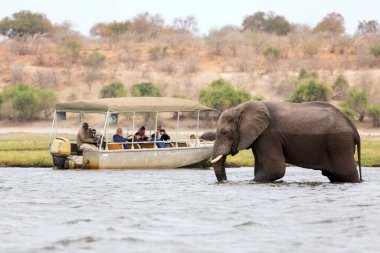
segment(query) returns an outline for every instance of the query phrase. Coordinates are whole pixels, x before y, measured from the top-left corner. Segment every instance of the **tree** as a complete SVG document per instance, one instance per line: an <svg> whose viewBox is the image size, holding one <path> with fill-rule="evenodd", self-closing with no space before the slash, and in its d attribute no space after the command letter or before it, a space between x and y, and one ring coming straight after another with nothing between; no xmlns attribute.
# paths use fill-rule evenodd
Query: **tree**
<svg viewBox="0 0 380 253"><path fill-rule="evenodd" d="M342 75L339 75L336 80L333 86L334 96L333 98L339 100L344 99L347 95L347 93L349 86L347 79Z"/></svg>
<svg viewBox="0 0 380 253"><path fill-rule="evenodd" d="M105 55L101 53L97 50L95 50L95 51L85 58L83 64L88 67L87 71L85 73L85 78L84 78L88 86L90 92L93 83L98 77L98 71L100 67L104 64L105 59Z"/></svg>
<svg viewBox="0 0 380 253"><path fill-rule="evenodd" d="M130 21L119 22L113 21L115 22L107 23L98 23L93 26L90 30L90 34L93 36L109 37L113 36L118 39L119 36L128 32L132 30L131 26L132 26Z"/></svg>
<svg viewBox="0 0 380 253"><path fill-rule="evenodd" d="M35 89L23 83L20 83L16 85L5 86L2 96L4 99L4 103L8 103L10 110L8 113L10 117L16 120L29 120L36 119L39 113L43 111L45 118L49 117L54 110L54 106L58 99L52 89Z"/></svg>
<svg viewBox="0 0 380 253"><path fill-rule="evenodd" d="M316 79L318 78L318 74L316 72L312 71L313 72L308 72L306 69L302 68L301 69L299 72L298 80L299 78L299 80L310 79Z"/></svg>
<svg viewBox="0 0 380 253"><path fill-rule="evenodd" d="M0 22L0 33L9 37L13 37L15 36L20 37L26 35L31 35L44 33L53 31L53 26L50 21L46 17L44 14L38 13L31 13L33 12L22 10L24 11L17 12L12 14L12 17L7 17L3 18Z"/></svg>
<svg viewBox="0 0 380 253"><path fill-rule="evenodd" d="M342 106L343 111L350 117L357 117L359 121L359 122L363 122L366 113L368 102L368 96L366 91L358 90L354 88L350 90L350 91Z"/></svg>
<svg viewBox="0 0 380 253"><path fill-rule="evenodd" d="M277 15L273 13L256 12L252 15L245 17L242 24L244 30L259 31L264 32L275 33L278 35L285 35L289 33L292 29L291 24L287 21L285 17Z"/></svg>
<svg viewBox="0 0 380 253"><path fill-rule="evenodd" d="M100 92L101 92L101 97L104 98L105 98L124 97L127 93L125 87L119 80L108 85L103 86L103 87Z"/></svg>
<svg viewBox="0 0 380 253"><path fill-rule="evenodd" d="M247 90L243 89L236 89L232 84L232 83L227 81L223 79L217 79L212 82L208 87L200 90L199 96L199 100L201 103L211 107L215 109L219 115L225 110L230 108L236 106L241 103L247 101L251 99L251 94Z"/></svg>
<svg viewBox="0 0 380 253"><path fill-rule="evenodd" d="M288 100L290 102L297 103L315 101L329 101L330 97L331 91L328 85L322 82L312 79L304 81L300 81L297 88Z"/></svg>
<svg viewBox="0 0 380 253"><path fill-rule="evenodd" d="M328 14L318 23L314 29L314 32L326 32L337 35L341 34L345 32L344 21L345 23L344 18L341 14L334 12Z"/></svg>
<svg viewBox="0 0 380 253"><path fill-rule="evenodd" d="M176 31L184 33L190 33L194 34L198 32L199 28L198 27L198 22L195 16L188 16L186 17L176 17L173 21L173 26Z"/></svg>
<svg viewBox="0 0 380 253"><path fill-rule="evenodd" d="M368 113L371 118L372 118L372 122L374 127L380 127L380 106L376 105L372 105L368 106Z"/></svg>
<svg viewBox="0 0 380 253"><path fill-rule="evenodd" d="M369 21L363 20L365 21L359 21L359 22L356 33L357 35L362 36L377 34L380 32L380 26L377 20L367 20Z"/></svg>
<svg viewBox="0 0 380 253"><path fill-rule="evenodd" d="M161 96L161 92L160 91L153 83L149 82L141 82L143 83L136 84L132 86L132 96L137 97L159 97Z"/></svg>
<svg viewBox="0 0 380 253"><path fill-rule="evenodd" d="M370 50L371 54L375 56L376 57L380 56L380 44L375 44L377 45L373 45Z"/></svg>

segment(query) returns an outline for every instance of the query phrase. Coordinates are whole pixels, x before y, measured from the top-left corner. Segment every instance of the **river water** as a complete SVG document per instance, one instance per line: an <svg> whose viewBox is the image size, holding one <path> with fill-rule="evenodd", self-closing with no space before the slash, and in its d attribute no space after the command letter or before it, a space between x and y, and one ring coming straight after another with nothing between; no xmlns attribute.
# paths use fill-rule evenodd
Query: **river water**
<svg viewBox="0 0 380 253"><path fill-rule="evenodd" d="M166 170L98 170L90 171L80 170L60 171L43 168L1 168L0 173L0 252L205 252L380 252L380 168L363 168L364 183L358 184L330 184L320 172L290 167L282 181L269 184L257 184L250 182L254 171L250 168L226 169L230 182L217 184L212 170L192 170L188 169Z"/></svg>

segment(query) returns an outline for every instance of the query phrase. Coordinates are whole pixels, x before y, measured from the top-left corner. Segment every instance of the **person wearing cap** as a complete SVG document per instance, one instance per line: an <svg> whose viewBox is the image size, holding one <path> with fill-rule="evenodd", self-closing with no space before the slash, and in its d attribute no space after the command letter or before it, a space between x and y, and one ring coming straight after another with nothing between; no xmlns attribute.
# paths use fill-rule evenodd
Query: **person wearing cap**
<svg viewBox="0 0 380 253"><path fill-rule="evenodd" d="M82 124L82 127L78 132L76 139L77 145L79 150L95 150L99 149L93 144L96 143L97 138L95 137L93 132L92 131L89 127L88 122L87 124L86 122Z"/></svg>
<svg viewBox="0 0 380 253"><path fill-rule="evenodd" d="M113 135L113 141L115 142L128 142L128 138L124 138L123 135L123 130L120 128L118 128L115 135ZM128 149L127 144L125 143L124 145L123 143L124 149Z"/></svg>

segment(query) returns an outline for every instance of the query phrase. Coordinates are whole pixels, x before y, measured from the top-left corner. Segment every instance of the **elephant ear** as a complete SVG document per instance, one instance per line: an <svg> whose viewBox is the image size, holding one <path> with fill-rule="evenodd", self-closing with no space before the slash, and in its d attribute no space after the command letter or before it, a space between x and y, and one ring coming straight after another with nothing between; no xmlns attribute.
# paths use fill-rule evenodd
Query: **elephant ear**
<svg viewBox="0 0 380 253"><path fill-rule="evenodd" d="M267 108L263 103L254 101L245 102L242 106L238 126L239 138L238 151L249 148L249 147L268 126L270 122L270 116L269 112Z"/></svg>

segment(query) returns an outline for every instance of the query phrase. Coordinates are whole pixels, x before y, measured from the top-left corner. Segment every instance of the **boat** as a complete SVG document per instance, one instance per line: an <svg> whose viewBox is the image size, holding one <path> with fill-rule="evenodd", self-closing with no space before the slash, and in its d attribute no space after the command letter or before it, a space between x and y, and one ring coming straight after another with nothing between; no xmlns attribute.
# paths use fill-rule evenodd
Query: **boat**
<svg viewBox="0 0 380 253"><path fill-rule="evenodd" d="M187 167L207 161L211 156L213 142L198 139L200 113L214 111L214 110L197 102L185 99L165 97L118 97L75 101L56 104L49 144L49 148L55 169L159 169ZM138 142L134 140L123 142L113 142L109 128L113 122L118 122L121 114L131 116L132 126L131 133L135 133L137 115L143 113L155 118L154 132L157 128L159 115L163 113L171 113L176 116L176 130L174 138L169 141L152 141ZM57 135L57 122L67 119L67 113L80 115L78 130L82 125L84 114L91 114L104 115L104 123L102 131L97 131L98 141L94 144L97 148L93 150L79 150L74 139ZM196 120L195 139L180 139L179 134L180 113L184 112L196 114ZM165 145L159 148L156 142L161 142Z"/></svg>

